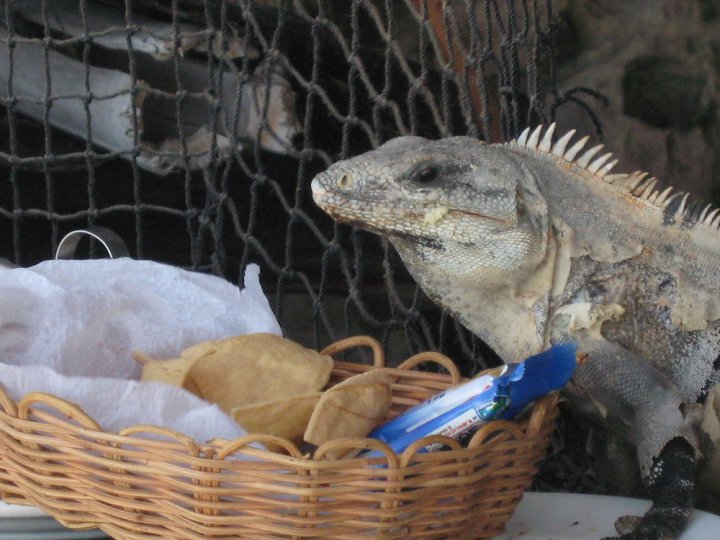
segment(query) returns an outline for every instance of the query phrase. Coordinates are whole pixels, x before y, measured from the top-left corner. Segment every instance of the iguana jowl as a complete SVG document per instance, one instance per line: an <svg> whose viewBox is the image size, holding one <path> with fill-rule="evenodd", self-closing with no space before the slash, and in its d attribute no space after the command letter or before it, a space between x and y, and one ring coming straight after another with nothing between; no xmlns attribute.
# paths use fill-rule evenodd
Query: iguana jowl
<svg viewBox="0 0 720 540"><path fill-rule="evenodd" d="M656 180L643 173L609 174L616 162L609 153L601 155L601 145L586 149L587 137L572 144L573 131L555 140L554 127L526 130L513 142L488 145L467 136L432 141L412 136L397 138L366 154L334 164L312 181L313 200L334 218L388 237L411 273L426 293L493 348L505 362L518 361L559 341L574 340L589 357L574 377L570 392L603 417L616 419L636 447L643 475L655 504L629 538L659 538L679 531L690 512L693 468L698 452L697 416L693 407L718 380L716 360L720 354L720 210L687 203L689 196L655 188Z"/></svg>

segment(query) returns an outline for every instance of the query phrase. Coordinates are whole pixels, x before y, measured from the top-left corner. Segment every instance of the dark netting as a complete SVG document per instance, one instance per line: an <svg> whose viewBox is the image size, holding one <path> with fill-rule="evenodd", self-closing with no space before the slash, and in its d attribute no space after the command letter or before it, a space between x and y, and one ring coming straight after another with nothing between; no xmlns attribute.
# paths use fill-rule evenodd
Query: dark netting
<svg viewBox="0 0 720 540"><path fill-rule="evenodd" d="M0 255L24 267L52 257L60 239L70 230L98 224L120 233L134 255L221 275L240 284L246 264L259 263L262 281L287 336L316 347L350 334L368 333L380 338L398 360L410 352L434 348L451 354L469 374L493 359L480 343L421 294L388 244L376 237L336 224L314 206L308 189L311 178L335 160L358 154L402 133L434 138L462 133L494 142L511 138L528 124L552 120L557 107L572 100L591 111L582 99L598 97L585 89L556 89L553 62L553 17L551 0L278 1L142 0L7 0L3 3L0 43Z"/></svg>

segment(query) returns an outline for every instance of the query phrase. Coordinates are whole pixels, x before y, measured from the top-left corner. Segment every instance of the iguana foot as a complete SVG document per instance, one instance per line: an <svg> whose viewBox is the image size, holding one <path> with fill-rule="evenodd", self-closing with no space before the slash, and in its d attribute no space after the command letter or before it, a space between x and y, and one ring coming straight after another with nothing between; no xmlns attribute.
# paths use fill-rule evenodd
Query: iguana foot
<svg viewBox="0 0 720 540"><path fill-rule="evenodd" d="M625 515L618 518L615 523L615 528L617 532L621 535L628 535L632 533L636 528L638 528L642 520L642 516Z"/></svg>
<svg viewBox="0 0 720 540"><path fill-rule="evenodd" d="M642 518L627 516L620 518L616 524L616 528L621 535L618 539L627 540L675 540L686 524L692 509L692 494L694 486L694 475L695 465L693 447L682 438L675 438L666 445L654 463L647 480L648 488L654 504Z"/></svg>
<svg viewBox="0 0 720 540"><path fill-rule="evenodd" d="M615 523L615 528L620 535L616 537L607 537L602 540L676 540L679 534L671 530L660 523L657 523L655 519L648 519L648 515L643 517L639 516L621 516Z"/></svg>

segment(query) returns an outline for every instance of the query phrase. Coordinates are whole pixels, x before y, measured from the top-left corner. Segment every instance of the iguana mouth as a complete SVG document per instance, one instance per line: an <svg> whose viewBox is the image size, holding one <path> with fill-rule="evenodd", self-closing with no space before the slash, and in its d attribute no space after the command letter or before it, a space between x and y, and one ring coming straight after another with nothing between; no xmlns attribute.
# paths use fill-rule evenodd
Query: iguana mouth
<svg viewBox="0 0 720 540"><path fill-rule="evenodd" d="M510 226L514 224L514 220L508 219L504 219L480 213L480 212L464 209L450 209L448 212L449 215L457 215L470 216L473 218L485 221L490 221L496 223Z"/></svg>
<svg viewBox="0 0 720 540"><path fill-rule="evenodd" d="M405 218L415 218L420 217L425 224L432 225L441 221L447 217L459 217L466 216L475 219L510 226L514 225L514 220L495 217L473 210L462 208L451 208L439 205L419 205L415 206L405 205L395 206L391 204L371 205L372 201L363 200L366 209L372 206L374 211L383 211ZM313 199L323 210L336 220L352 225L361 222L359 218L352 216L347 216L348 212L352 213L352 198L346 195L343 199L342 203L338 201L338 196L326 188L315 179L311 186ZM378 199L379 203L383 199Z"/></svg>

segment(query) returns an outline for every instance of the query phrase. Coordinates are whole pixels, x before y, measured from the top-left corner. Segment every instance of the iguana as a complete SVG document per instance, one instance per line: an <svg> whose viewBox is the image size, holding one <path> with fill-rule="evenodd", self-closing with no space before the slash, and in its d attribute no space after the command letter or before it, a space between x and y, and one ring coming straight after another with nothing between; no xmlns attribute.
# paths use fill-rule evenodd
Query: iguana
<svg viewBox="0 0 720 540"><path fill-rule="evenodd" d="M557 342L573 340L588 357L572 379L569 392L583 408L614 424L635 445L642 475L654 505L625 539L672 538L682 530L691 510L695 468L700 456L699 404L713 385L719 382L720 326L720 209L688 203L688 194L656 189L656 180L644 173L610 174L617 161L599 145L586 149L588 136L573 143L574 130L556 139L554 125L525 130L515 141L490 145L469 137L451 137L435 141L413 136L398 137L365 154L335 163L311 181L314 202L336 219L388 237L421 289L496 351L505 362L518 361Z"/></svg>

